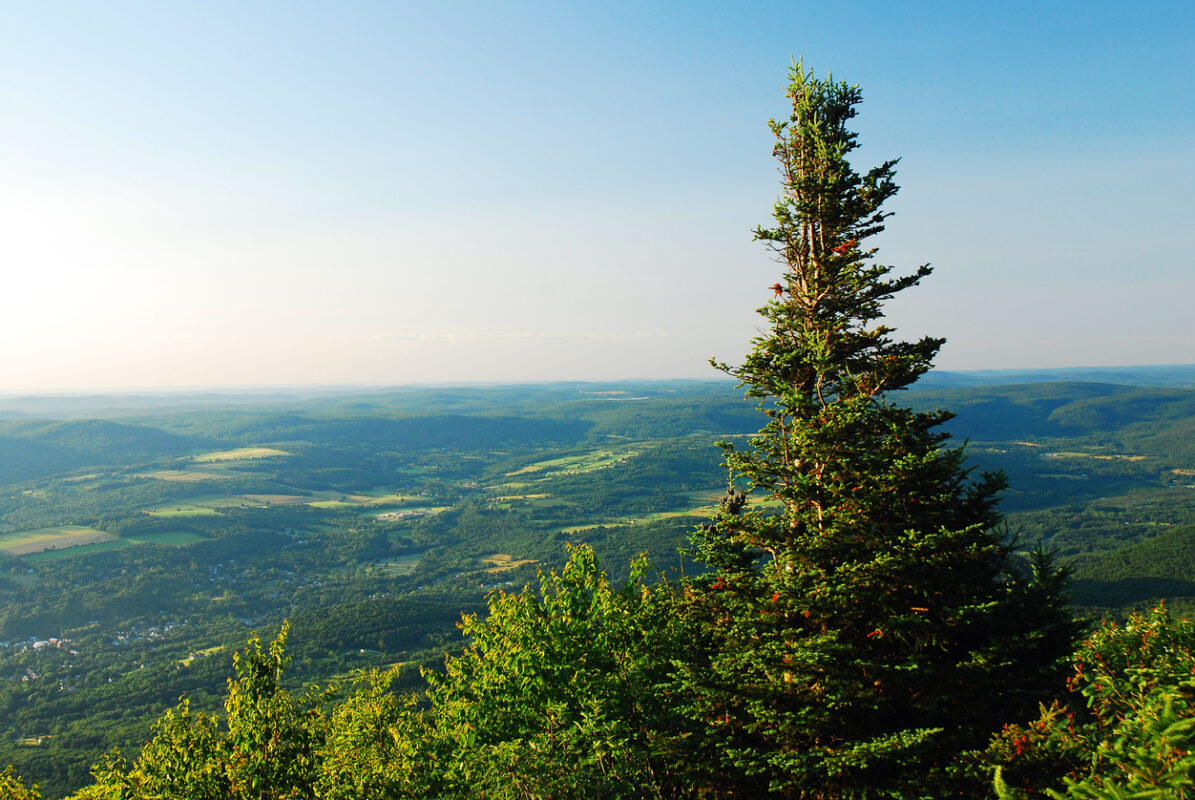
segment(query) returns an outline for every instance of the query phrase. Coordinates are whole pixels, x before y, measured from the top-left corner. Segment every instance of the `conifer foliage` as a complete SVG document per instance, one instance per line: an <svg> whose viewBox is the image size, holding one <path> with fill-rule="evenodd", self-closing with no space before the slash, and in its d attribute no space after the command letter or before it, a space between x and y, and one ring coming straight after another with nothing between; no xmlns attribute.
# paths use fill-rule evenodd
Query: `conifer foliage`
<svg viewBox="0 0 1195 800"><path fill-rule="evenodd" d="M959 448L948 448L936 427L951 416L946 412L920 413L897 405L890 397L927 371L943 339L897 342L882 321L884 302L931 274L927 265L899 278L876 261L871 239L885 228L884 203L896 193L893 160L859 175L847 159L858 143L849 125L861 96L857 86L817 78L798 63L790 72L791 118L771 124L782 183L773 226L755 231L784 268L771 300L759 311L768 322L740 367L718 364L758 399L768 422L745 448L723 443L732 483L717 520L697 535L697 551L713 572L692 587L693 613L708 655L684 668L692 715L703 724L711 761L735 777L729 794L823 797L947 796L957 790L953 762L962 749L981 746L1000 724L1043 699L1076 633L1063 616L1060 577L1046 558L1037 559L1037 577L1019 577L993 507L1005 478L994 473L972 480Z"/></svg>

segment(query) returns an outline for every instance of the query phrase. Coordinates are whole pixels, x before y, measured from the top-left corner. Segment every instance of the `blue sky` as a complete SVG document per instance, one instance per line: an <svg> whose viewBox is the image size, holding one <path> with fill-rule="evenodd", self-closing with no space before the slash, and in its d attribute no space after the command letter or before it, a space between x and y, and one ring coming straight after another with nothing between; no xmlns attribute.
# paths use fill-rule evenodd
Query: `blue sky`
<svg viewBox="0 0 1195 800"><path fill-rule="evenodd" d="M949 370L1195 362L1189 298L1194 296L1195 12L1188 3L704 3L404 3L12 3L3 3L0 56L0 393L128 388L712 377L708 357L732 361L745 352L779 268L749 235L767 217L778 187L766 120L786 113L781 85L791 57L862 86L860 168L899 155L901 186L879 256L900 269L931 262L936 274L892 305L890 318L906 338L929 334L949 339L937 363Z"/></svg>

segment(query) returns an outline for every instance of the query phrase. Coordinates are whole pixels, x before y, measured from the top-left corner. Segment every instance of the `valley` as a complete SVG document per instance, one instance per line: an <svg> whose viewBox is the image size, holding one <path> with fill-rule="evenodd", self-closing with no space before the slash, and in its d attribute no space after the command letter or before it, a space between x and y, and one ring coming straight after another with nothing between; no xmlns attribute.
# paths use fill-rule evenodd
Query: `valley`
<svg viewBox="0 0 1195 800"><path fill-rule="evenodd" d="M290 683L332 685L362 668L402 664L402 685L420 687L419 667L435 668L461 642L456 626L462 612L482 612L488 592L516 589L565 560L569 544L592 544L612 578L624 574L632 557L646 551L659 572L674 577L701 569L686 551L689 536L726 490L717 439L744 444L762 416L725 381L623 385L589 384L414 390L257 401L214 408L169 398L124 409L78 402L52 419L0 419L0 759L56 795L80 786L103 751L138 747L161 712L186 696L196 708L215 708L231 672L231 656L253 630L268 638L290 620ZM947 407L959 413L947 426L978 471L1003 469L1011 480L1002 505L1010 535L1057 549L1075 568L1074 601L1087 615L1120 614L1166 597L1173 608L1195 609L1195 416L1195 390L1180 387L1055 382L920 389L899 399L922 408ZM0 402L0 415L32 414Z"/></svg>

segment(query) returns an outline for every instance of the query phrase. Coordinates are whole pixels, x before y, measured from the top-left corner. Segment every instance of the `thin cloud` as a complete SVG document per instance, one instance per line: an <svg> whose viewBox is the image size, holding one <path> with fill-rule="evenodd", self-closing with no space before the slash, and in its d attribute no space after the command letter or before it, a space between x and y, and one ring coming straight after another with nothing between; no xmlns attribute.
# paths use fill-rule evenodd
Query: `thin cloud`
<svg viewBox="0 0 1195 800"><path fill-rule="evenodd" d="M445 341L449 343L460 341L537 341L562 340L607 341L655 338L665 338L671 335L663 331L603 332L555 332L520 330L462 330L456 331L395 333L376 335L373 339L383 341Z"/></svg>

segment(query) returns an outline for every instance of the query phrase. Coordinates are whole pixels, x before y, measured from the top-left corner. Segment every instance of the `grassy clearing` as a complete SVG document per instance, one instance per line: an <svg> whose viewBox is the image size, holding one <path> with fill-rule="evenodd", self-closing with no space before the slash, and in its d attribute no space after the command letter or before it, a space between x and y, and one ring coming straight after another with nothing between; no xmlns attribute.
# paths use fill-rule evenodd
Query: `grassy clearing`
<svg viewBox="0 0 1195 800"><path fill-rule="evenodd" d="M640 516L636 519L643 521L651 521L684 517L708 519L717 511L717 506L704 506L702 507L682 510L654 512Z"/></svg>
<svg viewBox="0 0 1195 800"><path fill-rule="evenodd" d="M39 553L23 556L25 560L31 563L51 562L65 559L85 556L96 553L144 544L157 544L177 546L205 540L204 536L188 531L162 531L121 538L116 538L63 548L43 551Z"/></svg>
<svg viewBox="0 0 1195 800"><path fill-rule="evenodd" d="M179 530L177 531L162 531L140 534L136 536L126 537L126 540L136 543L158 544L176 546L183 545L206 540L205 536L189 531Z"/></svg>
<svg viewBox="0 0 1195 800"><path fill-rule="evenodd" d="M1112 454L1106 455L1080 451L1053 451L1043 454L1047 458L1059 458L1066 459L1089 458L1097 460L1114 461L1121 461L1136 462L1145 460L1146 456L1134 455Z"/></svg>
<svg viewBox="0 0 1195 800"><path fill-rule="evenodd" d="M151 516L163 518L171 518L205 516L214 516L219 513L216 509L206 505L190 504L185 505L172 506L148 510L143 512Z"/></svg>
<svg viewBox="0 0 1195 800"><path fill-rule="evenodd" d="M309 503L312 499L310 495L259 494L251 494L243 496L245 500L264 505L292 505Z"/></svg>
<svg viewBox="0 0 1195 800"><path fill-rule="evenodd" d="M506 495L493 498L494 502L524 501L545 499L551 495L544 493L538 493L536 494Z"/></svg>
<svg viewBox="0 0 1195 800"><path fill-rule="evenodd" d="M629 517L625 517L558 528L557 532L570 535L600 527L615 528L667 519L684 518L691 518L695 520L707 520L712 518L718 510L720 490L697 490L687 493L686 499L695 504ZM759 508L778 509L782 505L779 500L772 498L752 501L752 507Z"/></svg>
<svg viewBox="0 0 1195 800"><path fill-rule="evenodd" d="M490 485L485 487L488 491L514 493L534 485L529 482L508 482L506 483Z"/></svg>
<svg viewBox="0 0 1195 800"><path fill-rule="evenodd" d="M308 500L307 504L313 507L329 509L342 509L362 507L369 509L374 509L378 507L401 506L416 499L410 496L401 495L390 493L376 495L364 494L349 494L333 492L316 492L313 496L320 498L315 500Z"/></svg>
<svg viewBox="0 0 1195 800"><path fill-rule="evenodd" d="M222 651L224 648L223 644L197 651L190 654L179 662L184 666L189 666L198 658L210 656Z"/></svg>
<svg viewBox="0 0 1195 800"><path fill-rule="evenodd" d="M25 556L49 550L56 550L101 542L111 541L116 538L110 534L83 526L63 525L9 533L0 536L0 549L12 555Z"/></svg>
<svg viewBox="0 0 1195 800"><path fill-rule="evenodd" d="M496 574L514 569L520 566L537 563L535 560L527 559L516 559L509 554L497 553L486 556L480 557L479 561L487 566L483 571L489 574Z"/></svg>
<svg viewBox="0 0 1195 800"><path fill-rule="evenodd" d="M634 449L625 449L621 450L600 450L541 461L511 472L505 473L503 477L515 477L525 475L545 475L564 473L584 473L611 466L630 458L638 456L641 451Z"/></svg>
<svg viewBox="0 0 1195 800"><path fill-rule="evenodd" d="M247 505L261 505L250 503L245 496L235 495L209 495L191 500L196 505L200 505L216 509L227 508L236 508L243 507Z"/></svg>
<svg viewBox="0 0 1195 800"><path fill-rule="evenodd" d="M137 543L127 539L116 539L109 541L99 542L55 550L48 550L23 557L25 561L36 564L38 563L58 561L70 558L82 557L92 554L131 546Z"/></svg>
<svg viewBox="0 0 1195 800"><path fill-rule="evenodd" d="M437 506L435 507L405 507L394 509L390 509L378 512L376 509L370 512L379 520L392 520L412 518L437 514L449 510L450 506Z"/></svg>
<svg viewBox="0 0 1195 800"><path fill-rule="evenodd" d="M253 507L258 508L265 507L267 503L257 500L253 500L250 496L228 495L204 495L199 497L189 499L187 503L168 503L144 510L144 513L157 517L211 516L217 514L220 509L244 507Z"/></svg>
<svg viewBox="0 0 1195 800"><path fill-rule="evenodd" d="M625 521L611 521L605 522L591 523L580 525L565 527L558 529L558 532L568 535L590 530L600 527L607 528L627 527L632 523Z"/></svg>
<svg viewBox="0 0 1195 800"><path fill-rule="evenodd" d="M193 482L209 480L226 480L235 476L216 470L195 467L187 469L171 470L160 470L136 475L135 477L147 478L171 482Z"/></svg>
<svg viewBox="0 0 1195 800"><path fill-rule="evenodd" d="M415 553L407 555L396 557L380 563L378 565L387 577L404 577L413 573L423 557L423 553Z"/></svg>
<svg viewBox="0 0 1195 800"><path fill-rule="evenodd" d="M207 463L249 460L281 456L292 456L290 452L268 447L245 447L230 450L218 451L200 455L194 458L196 463Z"/></svg>
<svg viewBox="0 0 1195 800"><path fill-rule="evenodd" d="M407 503L415 499L409 496L388 493L379 495L353 495L350 499L359 500L369 505L399 505Z"/></svg>

